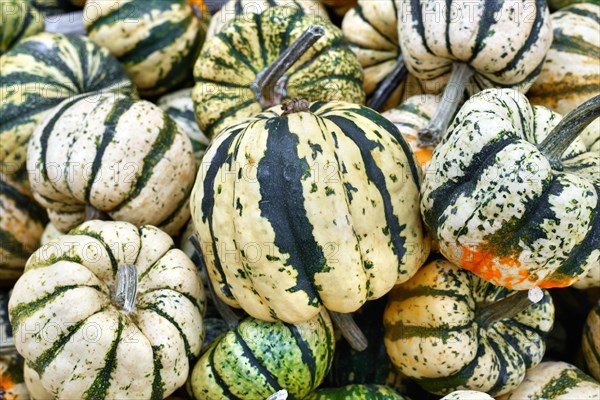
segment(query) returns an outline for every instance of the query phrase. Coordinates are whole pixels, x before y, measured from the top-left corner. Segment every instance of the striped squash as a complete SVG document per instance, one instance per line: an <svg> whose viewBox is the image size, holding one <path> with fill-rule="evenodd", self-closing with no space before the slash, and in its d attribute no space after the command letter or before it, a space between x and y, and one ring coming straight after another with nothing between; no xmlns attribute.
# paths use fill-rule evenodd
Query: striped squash
<svg viewBox="0 0 600 400"><path fill-rule="evenodd" d="M598 0L547 0L549 8L553 11L558 10L562 8L568 7L575 4L584 3L588 3L598 5L600 5L600 1Z"/></svg>
<svg viewBox="0 0 600 400"><path fill-rule="evenodd" d="M285 6L298 8L308 15L319 16L328 20L327 12L319 2L318 0L228 0L212 17L207 32L207 38L211 38L220 32L224 25L237 17L252 18L250 14L262 14L268 7Z"/></svg>
<svg viewBox="0 0 600 400"><path fill-rule="evenodd" d="M229 399L252 400L264 400L275 392L286 389L291 398L302 399L317 387L322 381L331 364L335 343L332 324L326 312L322 312L306 322L291 324L280 322L270 323L246 317L235 329L228 331L213 342L194 367L187 385L189 394L195 399L225 400Z"/></svg>
<svg viewBox="0 0 600 400"><path fill-rule="evenodd" d="M384 314L385 344L392 361L403 374L416 380L422 388L434 394L444 395L456 390L474 390L486 392L493 396L504 394L517 387L525 377L526 370L541 362L545 350L544 335L552 329L554 309L551 297L546 290L541 301L512 316L489 318L494 307L509 311L511 307L501 300L517 295L507 289L495 286L478 278L470 272L460 268L443 259L438 259L421 268L411 280L397 287L390 293L387 307Z"/></svg>
<svg viewBox="0 0 600 400"><path fill-rule="evenodd" d="M206 8L202 7L202 18L197 17L193 9L191 0L117 0L111 1L91 0L86 3L84 10L84 24L90 39L109 50L124 65L142 96L155 96L169 91L186 82L191 82L193 65L204 40L208 17Z"/></svg>
<svg viewBox="0 0 600 400"><path fill-rule="evenodd" d="M0 28L0 55L11 49L20 40L38 33L44 31L44 22L39 12L33 7L29 1L25 0L2 0L0 6L2 10L2 14Z"/></svg>
<svg viewBox="0 0 600 400"><path fill-rule="evenodd" d="M362 70L358 61L349 48L340 30L322 17L303 14L300 10L287 7L273 7L266 13L239 18L226 25L218 35L206 41L194 69L196 83L193 93L197 119L201 129L210 137L227 127L280 103L287 98L299 97L311 101L321 100L325 101L338 100L359 103L364 103ZM279 79L278 86L272 91L268 91L268 98L264 98L252 88L254 82L306 29L316 24L322 25L325 34Z"/></svg>
<svg viewBox="0 0 600 400"><path fill-rule="evenodd" d="M36 9L45 16L52 16L60 14L64 14L75 11L77 10L77 6L79 6L77 0L26 0L31 2Z"/></svg>
<svg viewBox="0 0 600 400"><path fill-rule="evenodd" d="M20 176L25 170L14 176L0 175L0 285L14 282L20 276L28 258L39 246L41 236L48 219L46 212L33 198L25 178Z"/></svg>
<svg viewBox="0 0 600 400"><path fill-rule="evenodd" d="M63 234L63 233L58 230L52 223L48 223L44 229L40 241L40 245L44 245L50 242L55 240L59 236Z"/></svg>
<svg viewBox="0 0 600 400"><path fill-rule="evenodd" d="M584 356L589 372L595 379L600 381L600 302L589 312L583 332L582 344L582 348Z"/></svg>
<svg viewBox="0 0 600 400"><path fill-rule="evenodd" d="M137 100L124 96L106 93L101 95L82 95L66 100L54 109L42 125L37 128L30 141L27 157L27 166L34 196L48 211L50 220L60 232L65 232L84 221L87 206L107 213L112 219L130 222L136 225L152 224L171 234L177 233L189 219L189 209L188 198L191 191L196 170L190 141L173 120L159 108L150 102Z"/></svg>
<svg viewBox="0 0 600 400"><path fill-rule="evenodd" d="M370 108L343 102L306 102L293 113L296 103L286 103L287 115L282 115L282 107L278 106L224 131L213 141L203 161L207 167L200 169L191 199L192 216L210 277L219 297L229 305L242 308L253 317L268 321L278 319L288 322L306 321L320 312L322 306L340 313L350 313L361 307L365 301L380 298L397 283L408 280L427 258L430 242L424 231L418 210L420 171L408 145L393 125Z"/></svg>
<svg viewBox="0 0 600 400"><path fill-rule="evenodd" d="M25 382L23 374L23 361L16 355L8 355L0 354L0 397L3 400L29 400L30 398Z"/></svg>
<svg viewBox="0 0 600 400"><path fill-rule="evenodd" d="M24 164L28 139L36 126L41 123L48 112L62 101L81 93L104 92L120 92L126 94L135 94L135 89L125 70L107 50L96 45L85 37L45 33L40 33L24 40L0 57L0 69L3 75L0 81L0 169L5 173L14 173Z"/></svg>
<svg viewBox="0 0 600 400"><path fill-rule="evenodd" d="M442 398L441 400L495 400L487 394L482 392L472 391L456 391Z"/></svg>
<svg viewBox="0 0 600 400"><path fill-rule="evenodd" d="M570 127L561 126L560 131L552 131L561 119L559 115L540 106L531 106L522 94L508 89L490 89L471 97L457 115L445 141L435 149L431 163L434 168L424 176L421 208L425 222L439 241L441 253L452 262L495 284L518 290L539 286L544 288L569 286L600 262L600 153L588 152L578 136L583 128L599 111L597 101L592 104L593 112L587 112ZM547 136L557 140L560 146L541 148Z"/></svg>
<svg viewBox="0 0 600 400"><path fill-rule="evenodd" d="M600 5L586 4L578 4L560 10L552 15L553 39L552 47L548 51L541 73L527 94L532 103L542 105L561 114L567 113L585 101L600 93L600 37Z"/></svg>
<svg viewBox="0 0 600 400"><path fill-rule="evenodd" d="M595 265L590 268L586 274L582 275L578 281L573 284L573 287L580 289L596 288L600 287L600 265Z"/></svg>
<svg viewBox="0 0 600 400"><path fill-rule="evenodd" d="M331 9L334 14L340 16L344 16L345 13L357 4L357 0L320 0L324 5Z"/></svg>
<svg viewBox="0 0 600 400"><path fill-rule="evenodd" d="M581 134L581 138L584 142L589 151L596 152L600 152L600 119L597 119Z"/></svg>
<svg viewBox="0 0 600 400"><path fill-rule="evenodd" d="M411 400L406 397L400 395L390 388L386 386L376 385L349 385L341 388L330 388L320 389L304 399L307 400Z"/></svg>
<svg viewBox="0 0 600 400"><path fill-rule="evenodd" d="M544 362L533 368L527 372L527 376L522 384L510 394L498 398L497 400L536 400L540 399L549 400L597 400L600 395L600 384L574 366L564 362Z"/></svg>
<svg viewBox="0 0 600 400"><path fill-rule="evenodd" d="M30 396L30 400L55 400L54 396L47 391L42 385L38 374L30 367L25 362L23 374L26 386Z"/></svg>
<svg viewBox="0 0 600 400"><path fill-rule="evenodd" d="M81 225L63 236L39 249L28 261L25 272L15 285L9 304L10 319L16 338L16 347L27 363L39 376L44 389L59 398L91 398L96 399L133 398L162 399L185 383L192 363L200 354L204 330L202 322L205 297L196 268L186 255L174 247L173 241L167 234L152 226L137 227L125 222L90 221Z"/></svg>
<svg viewBox="0 0 600 400"><path fill-rule="evenodd" d="M199 128L195 118L194 107L192 97L192 89L181 89L181 90L165 95L158 99L157 105L173 119L184 133L190 138L192 145L195 161L199 165L209 143L209 139Z"/></svg>

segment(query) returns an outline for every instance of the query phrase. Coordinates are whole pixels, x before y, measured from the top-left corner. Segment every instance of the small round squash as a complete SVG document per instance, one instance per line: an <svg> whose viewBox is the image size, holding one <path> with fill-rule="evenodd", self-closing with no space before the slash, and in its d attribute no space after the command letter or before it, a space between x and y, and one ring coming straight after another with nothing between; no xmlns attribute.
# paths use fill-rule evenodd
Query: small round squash
<svg viewBox="0 0 600 400"><path fill-rule="evenodd" d="M349 385L344 387L319 389L304 399L305 400L411 400L406 397L400 395L391 388L383 385Z"/></svg>
<svg viewBox="0 0 600 400"><path fill-rule="evenodd" d="M31 4L28 0L3 0L0 4L2 12L0 23L0 55L11 49L20 40L38 33L44 31L44 22L39 12Z"/></svg>
<svg viewBox="0 0 600 400"><path fill-rule="evenodd" d="M589 312L583 332L582 344L582 348L584 356L589 372L595 379L600 381L600 302Z"/></svg>

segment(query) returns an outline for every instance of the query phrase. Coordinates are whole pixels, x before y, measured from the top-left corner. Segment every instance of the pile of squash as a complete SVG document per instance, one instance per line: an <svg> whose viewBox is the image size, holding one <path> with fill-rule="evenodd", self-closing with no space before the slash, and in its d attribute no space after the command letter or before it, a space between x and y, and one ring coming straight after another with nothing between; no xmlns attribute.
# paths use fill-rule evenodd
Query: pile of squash
<svg viewBox="0 0 600 400"><path fill-rule="evenodd" d="M493 0L477 2L422 0L75 0L0 0L0 399L13 400L89 399L394 400L477 400L600 399L600 4L595 0ZM85 35L45 31L53 17L79 24Z"/></svg>

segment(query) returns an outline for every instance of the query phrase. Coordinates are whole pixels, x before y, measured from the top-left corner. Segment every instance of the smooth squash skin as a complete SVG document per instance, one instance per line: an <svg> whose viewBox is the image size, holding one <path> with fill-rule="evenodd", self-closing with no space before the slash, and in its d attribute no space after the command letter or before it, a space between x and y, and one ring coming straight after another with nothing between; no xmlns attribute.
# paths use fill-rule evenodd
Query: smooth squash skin
<svg viewBox="0 0 600 400"><path fill-rule="evenodd" d="M29 1L25 0L3 0L1 4L2 10L2 14L0 28L0 55L11 49L16 43L25 38L44 31L44 22L40 13L33 7Z"/></svg>
<svg viewBox="0 0 600 400"><path fill-rule="evenodd" d="M582 347L583 353L589 373L597 380L600 380L600 304L597 304L589 313L583 330Z"/></svg>
<svg viewBox="0 0 600 400"><path fill-rule="evenodd" d="M456 391L442 398L441 400L495 400L490 396L483 392L471 391Z"/></svg>
<svg viewBox="0 0 600 400"><path fill-rule="evenodd" d="M411 400L406 397L399 394L389 387L381 385L360 385L356 384L338 388L331 388L319 389L304 399L307 400Z"/></svg>

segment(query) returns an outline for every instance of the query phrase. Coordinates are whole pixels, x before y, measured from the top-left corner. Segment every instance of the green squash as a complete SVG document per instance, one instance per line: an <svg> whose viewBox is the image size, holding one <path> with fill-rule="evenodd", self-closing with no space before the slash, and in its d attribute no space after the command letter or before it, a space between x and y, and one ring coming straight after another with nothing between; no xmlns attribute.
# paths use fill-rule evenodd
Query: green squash
<svg viewBox="0 0 600 400"><path fill-rule="evenodd" d="M456 390L474 390L486 392L493 396L504 394L517 387L525 377L526 370L538 364L542 359L545 349L544 337L552 327L554 316L553 302L547 291L536 305L527 300L526 292L516 293L489 283L443 259L438 259L421 268L411 280L397 287L390 293L387 307L384 314L385 334L385 344L390 358L403 374L416 380L422 388L432 393L443 395ZM525 309L520 300L525 293Z"/></svg>
<svg viewBox="0 0 600 400"><path fill-rule="evenodd" d="M135 94L135 89L125 70L113 56L105 49L96 45L88 39L82 36L41 33L23 40L9 51L0 57L0 69L2 73L0 84L0 168L3 173L11 174L16 172L25 162L27 143L34 129L39 125L52 109L64 100L83 93L105 92L118 92L126 94Z"/></svg>
<svg viewBox="0 0 600 400"><path fill-rule="evenodd" d="M595 379L600 381L600 302L589 312L583 332L582 344L582 348L584 356L589 372Z"/></svg>
<svg viewBox="0 0 600 400"><path fill-rule="evenodd" d="M44 31L44 22L40 14L31 4L28 0L3 0L1 4L2 10L2 14L0 26L0 55L11 49L16 43L25 38Z"/></svg>
<svg viewBox="0 0 600 400"><path fill-rule="evenodd" d="M322 17L304 14L298 9L287 7L274 7L262 14L252 14L238 18L225 26L217 36L207 40L195 65L194 74L196 82L193 93L197 119L201 130L211 137L215 136L219 131L256 114L289 98L297 97L311 101L322 100L337 100L359 103L364 102L362 69L339 29ZM319 24L322 28L312 28L312 38L319 38L301 56L289 58L293 64L283 76L276 75L277 82L272 82L274 87L262 86L261 79L265 77L265 71L273 71L268 67L310 27Z"/></svg>
<svg viewBox="0 0 600 400"><path fill-rule="evenodd" d="M315 389L322 381L331 364L335 343L331 322L326 312L322 312L309 321L292 325L282 322L270 323L250 318L245 319L234 329L228 331L214 341L201 357L195 366L187 384L189 394L195 399L225 400L233 398L243 400L264 400L275 392L283 389L287 390L291 398L303 398Z"/></svg>
<svg viewBox="0 0 600 400"><path fill-rule="evenodd" d="M308 396L303 400L411 400L406 397L400 395L390 388L386 386L376 385L349 385L344 387L320 389Z"/></svg>

